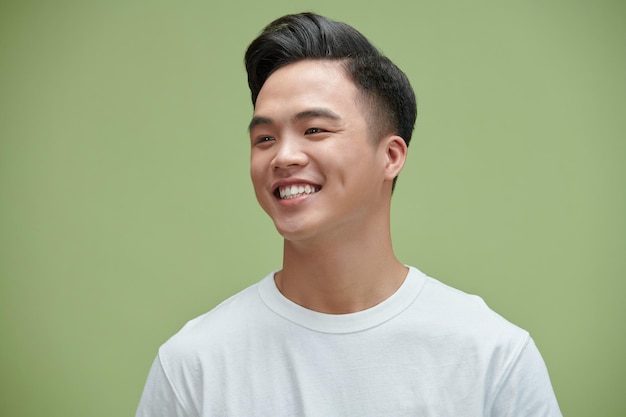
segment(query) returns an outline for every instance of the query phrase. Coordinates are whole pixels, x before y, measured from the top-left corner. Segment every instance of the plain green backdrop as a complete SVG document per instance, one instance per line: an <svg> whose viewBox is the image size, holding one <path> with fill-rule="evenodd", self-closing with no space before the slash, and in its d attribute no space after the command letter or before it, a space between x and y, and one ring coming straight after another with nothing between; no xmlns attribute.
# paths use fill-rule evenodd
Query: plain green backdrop
<svg viewBox="0 0 626 417"><path fill-rule="evenodd" d="M400 259L453 286L482 296L493 309L531 332L546 360L564 416L626 416L624 376L626 359L625 257L626 5L623 1L356 1L132 1L15 1L0 1L0 416L133 416L150 365L159 345L188 321L281 265L281 240L255 201L248 175L249 146L246 127L252 112L243 65L243 50L266 23L285 13L312 10L355 25L406 72L418 95L419 115L406 169L400 177L393 202L393 243Z"/></svg>

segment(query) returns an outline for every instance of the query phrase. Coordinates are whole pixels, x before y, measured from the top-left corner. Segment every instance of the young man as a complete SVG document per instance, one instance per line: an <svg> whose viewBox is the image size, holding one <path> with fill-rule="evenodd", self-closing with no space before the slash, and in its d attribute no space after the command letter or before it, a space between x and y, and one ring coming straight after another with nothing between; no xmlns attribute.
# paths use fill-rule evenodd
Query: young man
<svg viewBox="0 0 626 417"><path fill-rule="evenodd" d="M284 239L283 267L190 323L161 347L152 368L136 416L157 416L395 416L544 416L561 416L542 358L528 334L488 309L481 299L453 289L400 262L393 253L390 235L390 202L395 181L404 164L416 116L415 97L406 76L352 27L310 13L285 16L270 24L246 51L246 64L255 112L249 126L251 146L250 172L257 199Z"/></svg>

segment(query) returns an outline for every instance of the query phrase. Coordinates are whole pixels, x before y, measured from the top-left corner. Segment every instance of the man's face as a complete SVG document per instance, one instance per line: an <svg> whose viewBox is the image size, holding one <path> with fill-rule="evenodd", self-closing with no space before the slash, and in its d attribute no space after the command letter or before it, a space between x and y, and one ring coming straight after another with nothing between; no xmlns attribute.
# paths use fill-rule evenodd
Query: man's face
<svg viewBox="0 0 626 417"><path fill-rule="evenodd" d="M305 60L282 67L270 76L259 93L250 127L251 151L250 172L256 196L261 206L273 220L278 231L287 240L301 240L339 237L356 231L376 216L380 216L391 181L385 177L386 154L384 141L374 144L369 135L367 114L359 103L357 87L346 76L340 64L331 61Z"/></svg>

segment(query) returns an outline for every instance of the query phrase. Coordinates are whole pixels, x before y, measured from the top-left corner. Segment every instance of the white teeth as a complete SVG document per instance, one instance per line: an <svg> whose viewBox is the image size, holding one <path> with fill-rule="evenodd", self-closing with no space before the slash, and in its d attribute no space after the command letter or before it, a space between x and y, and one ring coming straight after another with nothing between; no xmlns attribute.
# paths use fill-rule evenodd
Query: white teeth
<svg viewBox="0 0 626 417"><path fill-rule="evenodd" d="M311 194L319 191L319 187L312 185L306 184L304 185L293 185L289 186L279 187L279 194L281 199L288 199L298 197L304 195Z"/></svg>

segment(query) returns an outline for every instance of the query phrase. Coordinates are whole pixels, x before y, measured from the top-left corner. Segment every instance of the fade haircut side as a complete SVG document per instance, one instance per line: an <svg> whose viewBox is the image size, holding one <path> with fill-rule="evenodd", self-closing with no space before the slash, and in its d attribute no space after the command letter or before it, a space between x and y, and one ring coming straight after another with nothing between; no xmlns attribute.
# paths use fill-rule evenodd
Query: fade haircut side
<svg viewBox="0 0 626 417"><path fill-rule="evenodd" d="M416 100L414 92L406 75L392 62L384 56L357 56L344 61L344 66L346 73L356 85L362 96L363 101L367 103L374 117L376 126L370 126L373 133L379 138L388 134L394 134L402 137L408 146L411 139L417 114Z"/></svg>

